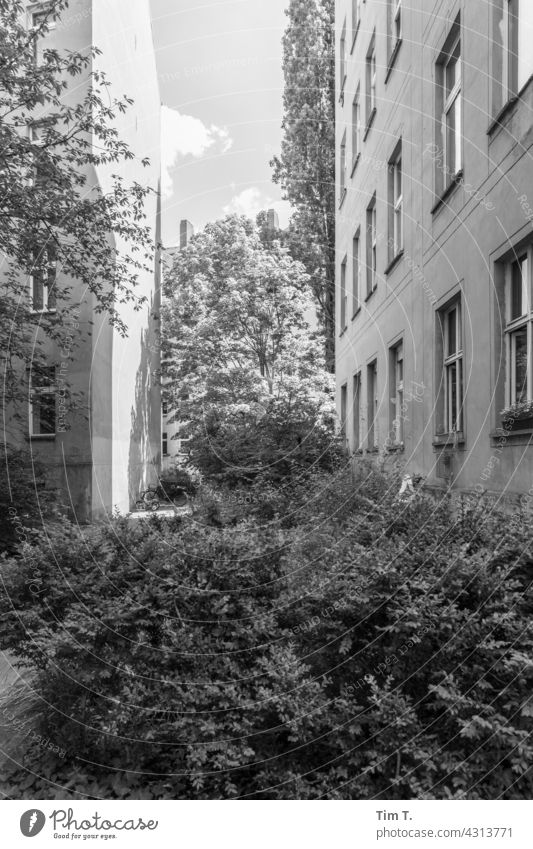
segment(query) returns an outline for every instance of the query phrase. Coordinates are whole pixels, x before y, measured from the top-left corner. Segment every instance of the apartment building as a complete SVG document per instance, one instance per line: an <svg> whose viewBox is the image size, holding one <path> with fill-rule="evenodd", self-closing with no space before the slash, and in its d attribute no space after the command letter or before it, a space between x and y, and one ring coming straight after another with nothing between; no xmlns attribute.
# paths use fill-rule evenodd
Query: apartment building
<svg viewBox="0 0 533 849"><path fill-rule="evenodd" d="M533 494L533 158L533 2L521 0L338 0L336 9L337 281L337 381L339 414L348 449L355 456L378 456L412 474L422 474L429 485L467 492L503 494L511 499Z"/></svg>
<svg viewBox="0 0 533 849"><path fill-rule="evenodd" d="M28 447L33 458L47 467L50 487L57 490L75 518L83 522L107 515L116 508L127 513L139 492L157 479L160 463L161 410L157 332L160 293L159 260L156 253L153 270L142 274L137 291L146 297L146 308L136 312L132 304L123 304L119 310L128 330L126 338L110 326L107 316L96 311L94 298L73 282L70 296L75 307L69 340L62 348L47 341L46 354L50 367L51 379L29 386L27 427L15 419L8 423L9 439ZM115 119L119 135L139 158L150 157L150 167L143 167L138 160L119 166L126 185L137 181L156 190L145 204L146 222L152 229L154 246L160 241L160 103L151 25L149 0L116 0L73 0L46 36L46 46L89 53L92 45L103 51L93 59L90 71L104 71L118 97L125 93L134 98L134 105ZM50 287L35 275L27 282L33 310L42 312L61 308L50 295ZM88 188L98 187L105 193L117 165L95 166L89 175ZM29 26L47 9L46 3L26 3L26 12ZM84 95L89 84L89 71L70 87L68 98ZM46 277L56 279L62 269L54 267ZM117 248L127 250L129 245L114 243Z"/></svg>

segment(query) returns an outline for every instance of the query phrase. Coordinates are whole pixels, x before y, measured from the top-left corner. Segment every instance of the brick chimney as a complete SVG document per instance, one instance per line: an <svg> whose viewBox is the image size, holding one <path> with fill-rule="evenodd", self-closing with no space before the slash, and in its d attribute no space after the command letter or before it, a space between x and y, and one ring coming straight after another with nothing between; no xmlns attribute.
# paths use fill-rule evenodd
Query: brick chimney
<svg viewBox="0 0 533 849"><path fill-rule="evenodd" d="M180 240L179 244L181 249L185 248L188 244L191 238L194 234L194 228L191 222L185 219L180 221Z"/></svg>
<svg viewBox="0 0 533 849"><path fill-rule="evenodd" d="M269 232L274 232L279 230L279 218L277 213L275 209L269 209L267 213L267 228Z"/></svg>

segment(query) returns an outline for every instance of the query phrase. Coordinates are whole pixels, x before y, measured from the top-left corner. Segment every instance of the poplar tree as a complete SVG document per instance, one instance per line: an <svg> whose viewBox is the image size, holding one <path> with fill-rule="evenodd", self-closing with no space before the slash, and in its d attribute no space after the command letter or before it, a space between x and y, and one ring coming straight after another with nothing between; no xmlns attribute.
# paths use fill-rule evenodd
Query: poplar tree
<svg viewBox="0 0 533 849"><path fill-rule="evenodd" d="M295 211L291 221L288 239L293 255L303 262L309 275L325 340L327 367L333 372L335 359L335 73L334 46L334 0L291 0L287 13L289 21L283 40L283 67L285 80L282 154L272 160L274 181L280 184Z"/></svg>

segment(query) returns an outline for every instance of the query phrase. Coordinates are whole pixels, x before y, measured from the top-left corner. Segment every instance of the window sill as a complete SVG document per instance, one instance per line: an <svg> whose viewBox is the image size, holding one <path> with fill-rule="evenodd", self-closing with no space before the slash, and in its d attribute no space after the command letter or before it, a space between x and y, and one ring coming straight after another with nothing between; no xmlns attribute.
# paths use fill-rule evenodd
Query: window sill
<svg viewBox="0 0 533 849"><path fill-rule="evenodd" d="M431 210L431 214L434 215L444 206L447 200L453 193L461 182L463 178L463 170L461 169L452 179L451 181L440 196Z"/></svg>
<svg viewBox="0 0 533 849"><path fill-rule="evenodd" d="M359 306L352 316L352 322L356 319L361 312L361 306Z"/></svg>
<svg viewBox="0 0 533 849"><path fill-rule="evenodd" d="M377 110L375 106L372 110L368 119L364 133L363 140L366 141L368 135L373 124Z"/></svg>
<svg viewBox="0 0 533 849"><path fill-rule="evenodd" d="M53 315L57 313L57 309L55 308L47 309L49 308L39 309L35 309L31 308L30 310L30 314L33 315Z"/></svg>
<svg viewBox="0 0 533 849"><path fill-rule="evenodd" d="M358 153L352 162L352 165L350 177L353 177L354 174L361 157L361 153Z"/></svg>
<svg viewBox="0 0 533 849"><path fill-rule="evenodd" d="M394 67L399 50L402 43L402 38L400 37L396 42L390 55L386 71L385 78L385 83L386 85L391 74Z"/></svg>
<svg viewBox="0 0 533 849"><path fill-rule="evenodd" d="M360 28L360 19L357 23L354 35L353 36L351 45L350 54L352 54L354 49L357 38Z"/></svg>
<svg viewBox="0 0 533 849"><path fill-rule="evenodd" d="M367 454L371 454L375 455L379 454L379 448L377 447L369 447L366 452Z"/></svg>
<svg viewBox="0 0 533 849"><path fill-rule="evenodd" d="M57 434L41 434L43 435L35 434L27 434L25 438L27 441L34 442L50 442L55 441Z"/></svg>
<svg viewBox="0 0 533 849"><path fill-rule="evenodd" d="M340 210L342 207L347 194L347 190L348 189L344 188L341 193L341 194L338 207Z"/></svg>
<svg viewBox="0 0 533 849"><path fill-rule="evenodd" d="M404 255L404 249L402 248L391 261L388 266L385 270L385 275L389 275L394 269L399 262L400 262Z"/></svg>
<svg viewBox="0 0 533 849"><path fill-rule="evenodd" d="M434 436L432 445L435 447L442 447L451 448L465 444L465 436L463 432L459 432L454 434L443 434Z"/></svg>
<svg viewBox="0 0 533 849"><path fill-rule="evenodd" d="M369 301L377 290L377 284L375 284L370 292L366 295L365 299L365 303Z"/></svg>

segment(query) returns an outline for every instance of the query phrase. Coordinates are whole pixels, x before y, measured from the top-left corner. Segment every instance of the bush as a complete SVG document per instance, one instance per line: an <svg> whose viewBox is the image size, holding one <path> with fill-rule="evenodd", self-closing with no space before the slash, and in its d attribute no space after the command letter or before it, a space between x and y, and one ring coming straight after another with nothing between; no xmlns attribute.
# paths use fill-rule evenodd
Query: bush
<svg viewBox="0 0 533 849"><path fill-rule="evenodd" d="M25 754L24 770L2 776L15 797L64 798L66 794L113 798L407 799L412 798L531 798L531 617L532 535L526 523L480 511L454 516L447 503L421 497L406 505L396 500L400 480L380 475L362 466L355 479L347 472L315 478L311 487L292 490L292 519L276 508L274 518L260 520L248 504L234 527L210 527L207 522L134 524L122 519L82 537L74 527L53 530L51 547L26 546L18 558L3 560L2 638L35 673L34 687L43 705L39 732L67 752L63 758L35 746ZM283 505L285 491L271 495Z"/></svg>

